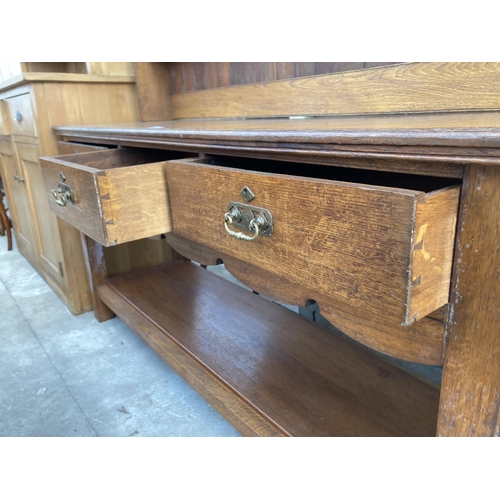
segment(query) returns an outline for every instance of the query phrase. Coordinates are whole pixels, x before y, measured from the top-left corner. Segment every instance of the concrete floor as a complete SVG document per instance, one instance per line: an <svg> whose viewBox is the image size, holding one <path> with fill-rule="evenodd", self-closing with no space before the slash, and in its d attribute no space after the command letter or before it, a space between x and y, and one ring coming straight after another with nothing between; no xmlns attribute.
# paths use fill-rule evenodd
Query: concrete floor
<svg viewBox="0 0 500 500"><path fill-rule="evenodd" d="M7 252L6 237L0 237L0 436L239 436L241 435L118 318L100 324L94 318L93 313L73 316L44 281L17 250Z"/></svg>

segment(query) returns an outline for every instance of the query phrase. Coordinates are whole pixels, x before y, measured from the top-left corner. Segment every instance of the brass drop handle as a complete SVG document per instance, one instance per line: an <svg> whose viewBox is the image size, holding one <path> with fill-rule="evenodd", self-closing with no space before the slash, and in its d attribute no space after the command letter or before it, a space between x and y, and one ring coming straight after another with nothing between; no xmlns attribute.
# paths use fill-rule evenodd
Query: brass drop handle
<svg viewBox="0 0 500 500"><path fill-rule="evenodd" d="M228 227L228 221L231 225L233 222L233 216L231 213L227 212L224 217L224 224L225 228L229 235L234 237L239 240L248 241L248 242L255 241L259 235L259 228L264 224L264 220L260 217L254 219L250 221L249 226L250 230L254 231L254 236L249 236L241 232L237 232L232 230Z"/></svg>
<svg viewBox="0 0 500 500"><path fill-rule="evenodd" d="M61 206L66 206L67 202L67 200L66 193L62 192L61 192L58 190L53 189L52 192L53 195L57 204Z"/></svg>

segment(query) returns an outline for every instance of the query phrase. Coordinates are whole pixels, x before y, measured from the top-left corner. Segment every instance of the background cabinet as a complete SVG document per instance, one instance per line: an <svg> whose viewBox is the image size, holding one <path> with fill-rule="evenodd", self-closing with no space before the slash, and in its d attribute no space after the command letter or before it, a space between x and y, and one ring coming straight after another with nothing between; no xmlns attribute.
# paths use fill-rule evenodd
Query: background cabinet
<svg viewBox="0 0 500 500"><path fill-rule="evenodd" d="M53 214L49 207L39 161L40 156L54 156L61 152L52 130L54 125L82 125L98 123L125 123L138 120L139 114L132 63L21 63L3 68L0 62L0 155L0 165L18 248L75 315L93 308L80 232ZM162 262L170 255L165 241L147 241L134 242L134 250L125 245L110 249L109 254L115 263L115 273L127 272L132 269Z"/></svg>
<svg viewBox="0 0 500 500"><path fill-rule="evenodd" d="M11 218L14 229L19 250L30 260L35 260L35 252L33 220L29 203L28 193L26 187L24 173L16 157L17 156L15 145L10 142L5 140L0 140L0 163L3 170L2 176L9 203Z"/></svg>

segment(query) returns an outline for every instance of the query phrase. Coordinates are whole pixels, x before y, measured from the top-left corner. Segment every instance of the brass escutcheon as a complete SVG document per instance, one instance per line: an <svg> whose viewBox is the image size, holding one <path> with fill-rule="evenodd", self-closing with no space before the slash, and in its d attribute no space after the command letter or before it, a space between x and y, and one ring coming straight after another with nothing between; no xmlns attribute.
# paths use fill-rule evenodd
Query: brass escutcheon
<svg viewBox="0 0 500 500"><path fill-rule="evenodd" d="M228 205L228 209L224 217L224 223L226 231L232 236L238 239L246 241L254 241L260 235L268 237L272 235L273 229L273 219L271 213L266 209L232 201ZM234 231L228 227L228 223L235 227L250 232L254 232L253 236L248 236L243 233L239 233Z"/></svg>
<svg viewBox="0 0 500 500"><path fill-rule="evenodd" d="M67 203L74 204L74 199L71 188L69 185L62 182L59 182L57 191L53 188L52 193L57 204L61 206L66 206Z"/></svg>

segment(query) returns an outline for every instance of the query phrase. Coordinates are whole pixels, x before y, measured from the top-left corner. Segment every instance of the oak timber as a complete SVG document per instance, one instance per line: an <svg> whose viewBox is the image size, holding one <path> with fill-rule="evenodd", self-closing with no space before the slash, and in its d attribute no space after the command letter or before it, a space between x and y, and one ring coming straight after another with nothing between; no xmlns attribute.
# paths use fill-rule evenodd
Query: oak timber
<svg viewBox="0 0 500 500"><path fill-rule="evenodd" d="M170 96L169 77L168 68L165 63L134 63L136 78L136 87L142 121L147 122L161 120L167 120L172 118L172 114Z"/></svg>
<svg viewBox="0 0 500 500"><path fill-rule="evenodd" d="M10 128L11 130L10 119L7 110L7 104L5 100L0 100L0 136L6 136L10 135ZM4 138L7 139L7 137Z"/></svg>
<svg viewBox="0 0 500 500"><path fill-rule="evenodd" d="M36 261L36 250L34 222L31 213L26 184L15 180L17 178L24 177L24 172L18 160L15 145L10 141L4 140L0 140L0 166L3 170L2 174L3 184L5 189L18 249L22 255L32 262Z"/></svg>
<svg viewBox="0 0 500 500"><path fill-rule="evenodd" d="M451 309L448 345L443 373L438 428L438 436L500 436L500 224L500 169L485 167L469 167L465 173L462 200L458 223L455 277L451 295Z"/></svg>
<svg viewBox="0 0 500 500"><path fill-rule="evenodd" d="M131 75L104 75L92 74L70 73L35 72L24 72L0 83L0 90L5 90L13 87L25 82L66 82L71 83L75 82L86 83L135 83L135 76Z"/></svg>
<svg viewBox="0 0 500 500"><path fill-rule="evenodd" d="M84 144L61 141L57 141L57 147L58 155L68 155L77 154L96 151L109 149L108 147L102 146Z"/></svg>
<svg viewBox="0 0 500 500"><path fill-rule="evenodd" d="M276 273L264 270L248 261L244 251L237 257L224 254L170 232L167 236L167 242L181 254L204 265L216 265L223 262L227 270L240 281L253 290L259 291L263 296L286 304L305 305L312 299L318 303L321 314L331 323L345 334L365 345L388 355L409 361L433 365L442 365L444 356L444 341L446 333L447 306L442 308L405 328L395 321L388 321L384 315L366 314L363 309L352 307L312 288L291 281Z"/></svg>
<svg viewBox="0 0 500 500"><path fill-rule="evenodd" d="M447 113L358 116L306 117L302 119L274 118L241 120L237 119L172 120L168 121L119 123L95 126L54 126L55 132L66 137L77 137L86 133L94 133L106 136L132 136L163 139L171 138L200 141L207 140L224 140L229 141L310 144L326 144L332 147L340 144L353 145L378 145L387 147L402 146L447 146L455 148L465 148L490 147L498 149L498 143L500 123L500 112L487 112Z"/></svg>
<svg viewBox="0 0 500 500"><path fill-rule="evenodd" d="M206 390L212 390L213 397L220 399L219 411L224 415L237 413L247 426L260 434L267 434L274 427L276 433L299 436L380 436L403 435L430 436L435 434L438 398L438 391L363 350L306 321L290 311L230 283L188 262L177 262L111 279L98 289L99 296L112 308L126 301L128 308L120 307L115 309L168 363L177 358L174 367L179 364L192 373L201 367L211 381ZM214 385L227 388L218 395L213 390ZM242 401L245 414L241 414L236 405L237 401ZM260 430L262 419L267 423L266 429ZM233 417L230 422L240 428ZM261 418L254 422L255 413Z"/></svg>
<svg viewBox="0 0 500 500"><path fill-rule="evenodd" d="M119 121L137 120L139 116L133 78L125 83L119 83L123 78L101 76L94 78L90 75L65 74L61 77L50 71L46 73L26 73L0 84L0 94L4 133L10 131L10 135L1 137L11 146L11 154L1 154L11 173L6 179L6 191L13 217L13 223L19 250L54 290L72 312L78 314L91 309L92 303L85 267L83 251L79 232L60 218L56 218L48 208L46 193L40 175L38 156L51 156L57 154L57 145L51 127L55 124L109 123ZM54 68L67 63L32 63L38 67ZM22 120L15 120L17 110L21 113ZM13 180L16 176L24 179L24 183Z"/></svg>
<svg viewBox="0 0 500 500"><path fill-rule="evenodd" d="M278 119L230 120L182 120L148 123L135 123L94 127L55 127L56 133L69 140L91 143L131 145L254 157L272 157L279 159L380 170L409 171L422 174L461 178L464 165L494 163L500 165L500 112L477 113L432 114L387 116L309 118L301 120Z"/></svg>
<svg viewBox="0 0 500 500"><path fill-rule="evenodd" d="M426 194L420 198L416 208L415 217L415 232L413 236L413 245L411 269L411 283L408 300L409 304L408 318L409 322L415 321L434 311L448 302L449 296L456 227L460 189L439 191Z"/></svg>
<svg viewBox="0 0 500 500"><path fill-rule="evenodd" d="M97 293L97 287L105 283L108 277L106 261L103 251L103 247L95 241L82 233L81 232L82 245L84 252L89 282L92 292L92 304L95 316L98 321L102 322L112 318L115 316L114 312L101 300Z"/></svg>
<svg viewBox="0 0 500 500"><path fill-rule="evenodd" d="M15 135L37 137L37 132L33 112L31 100L31 96L28 92L27 94L23 94L13 97L7 98L5 102L6 103L8 119L10 123L11 134ZM21 116L21 119L17 121L16 116L19 112Z"/></svg>
<svg viewBox="0 0 500 500"><path fill-rule="evenodd" d="M279 275L297 285L304 286L349 307L363 310L366 315L377 315L383 308L386 319L406 326L447 303L448 299L459 187L424 194L418 189L438 190L451 181L432 178L410 177L362 172L351 173L345 169L320 169L319 173L311 166L222 157L208 157L203 160L169 161L166 166L172 217L172 227L176 234L213 248L220 252L249 262L248 276L252 275L252 266ZM275 222L271 237L260 236L252 243L237 240L226 233L223 220L230 202L241 201L239 192L246 185L256 195L249 205L269 209ZM420 244L425 237L425 257L412 259L414 233ZM413 303L412 289L422 297L421 301ZM412 273L421 278L412 284ZM307 177L287 173L305 173ZM415 221L415 210L420 213Z"/></svg>
<svg viewBox="0 0 500 500"><path fill-rule="evenodd" d="M179 156L165 151L151 151L119 149L84 153L73 155L39 159L43 166L46 191L50 206L54 213L103 245L110 246L160 234L170 231L171 223L165 169L163 160ZM65 176L65 183L71 186L75 204L58 205L52 195L52 191L57 189L60 181L60 172Z"/></svg>
<svg viewBox="0 0 500 500"><path fill-rule="evenodd" d="M500 100L498 96L500 90L500 63L412 63L327 75L256 84L241 85L172 95L173 118L177 119L196 118L227 118L349 114L436 112L477 109L490 110L500 110Z"/></svg>
<svg viewBox="0 0 500 500"><path fill-rule="evenodd" d="M167 63L141 63L149 65L164 65L170 73L170 85L172 94L189 92L206 89L253 83L267 82L298 77L312 76L321 74L345 72L359 69L398 64L389 62L171 62Z"/></svg>
<svg viewBox="0 0 500 500"><path fill-rule="evenodd" d="M106 263L107 276L111 277L156 265L178 259L179 257L173 253L172 249L165 239L158 238L158 239L146 238L110 247L104 247L103 252Z"/></svg>

